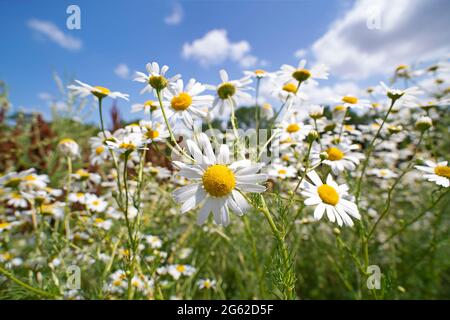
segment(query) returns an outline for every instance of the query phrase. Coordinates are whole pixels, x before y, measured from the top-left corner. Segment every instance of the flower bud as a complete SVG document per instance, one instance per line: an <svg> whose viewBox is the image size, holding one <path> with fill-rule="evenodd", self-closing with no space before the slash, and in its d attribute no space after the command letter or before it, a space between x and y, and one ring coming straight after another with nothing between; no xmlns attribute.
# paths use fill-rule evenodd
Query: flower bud
<svg viewBox="0 0 450 320"><path fill-rule="evenodd" d="M431 128L432 124L432 120L430 117L426 116L422 116L416 121L415 125L416 129L422 132L424 132L430 128Z"/></svg>
<svg viewBox="0 0 450 320"><path fill-rule="evenodd" d="M321 152L320 155L319 154L321 160L323 161L328 159L328 153L326 152Z"/></svg>
<svg viewBox="0 0 450 320"><path fill-rule="evenodd" d="M58 150L64 155L73 158L75 158L79 156L79 146L74 140L67 138L61 140L58 144Z"/></svg>
<svg viewBox="0 0 450 320"><path fill-rule="evenodd" d="M319 138L319 134L316 130L313 130L309 131L309 132L306 138L306 139L308 143L312 143Z"/></svg>

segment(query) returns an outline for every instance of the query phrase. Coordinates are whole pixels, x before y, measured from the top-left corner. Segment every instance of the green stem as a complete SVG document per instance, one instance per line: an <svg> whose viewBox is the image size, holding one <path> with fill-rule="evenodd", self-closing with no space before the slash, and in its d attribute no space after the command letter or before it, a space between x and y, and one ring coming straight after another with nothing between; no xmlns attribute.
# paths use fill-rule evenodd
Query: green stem
<svg viewBox="0 0 450 320"><path fill-rule="evenodd" d="M0 273L1 273L9 279L27 290L36 294L49 298L55 298L58 296L53 294L52 294L37 288L33 287L30 285L22 281L15 277L12 273L0 266Z"/></svg>
<svg viewBox="0 0 450 320"><path fill-rule="evenodd" d="M366 152L365 159L360 176L357 183L356 192L356 204L358 204L361 190L361 186L362 182L371 154L372 153L374 144L376 140L379 136L382 129L394 105L397 100L395 99L391 99L391 104L388 110L383 119L381 124L372 140L371 141Z"/></svg>

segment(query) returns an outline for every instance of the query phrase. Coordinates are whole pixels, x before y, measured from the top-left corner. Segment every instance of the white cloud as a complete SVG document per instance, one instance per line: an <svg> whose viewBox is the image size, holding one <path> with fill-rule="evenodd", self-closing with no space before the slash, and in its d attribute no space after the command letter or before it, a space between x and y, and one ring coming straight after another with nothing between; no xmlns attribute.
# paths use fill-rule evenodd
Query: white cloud
<svg viewBox="0 0 450 320"><path fill-rule="evenodd" d="M397 65L411 63L420 59L425 60L435 59L450 50L450 35L447 31L450 27L448 16L450 9L450 2L446 0L429 0L425 1L415 0L379 0L375 1L367 0L356 1L352 9L343 17L339 17L330 27L326 33L312 45L312 52L317 60L328 65L332 73L343 78L362 79L375 75L382 75L393 70ZM380 29L368 29L368 22L379 22ZM375 17L375 21L370 19Z"/></svg>
<svg viewBox="0 0 450 320"><path fill-rule="evenodd" d="M60 46L66 49L71 50L77 50L81 49L82 45L82 41L79 39L71 36L65 33L61 30L53 23L49 21L34 19L28 20L28 26L33 30L43 37L52 41L56 43Z"/></svg>
<svg viewBox="0 0 450 320"><path fill-rule="evenodd" d="M121 63L122 64L117 65L115 69L114 68L114 73L119 77L123 79L128 79L130 75L130 71L129 67L125 64Z"/></svg>
<svg viewBox="0 0 450 320"><path fill-rule="evenodd" d="M182 54L184 58L196 60L203 66L218 65L228 60L239 63L241 67L248 68L255 65L260 61L257 57L251 54L251 47L249 43L244 40L237 42L231 42L228 37L226 29L215 29L208 32L201 38L195 40L191 43L186 43L183 45Z"/></svg>
<svg viewBox="0 0 450 320"><path fill-rule="evenodd" d="M173 5L171 14L170 15L165 17L164 20L166 24L171 25L178 25L182 20L184 15L182 6L178 3L177 3Z"/></svg>

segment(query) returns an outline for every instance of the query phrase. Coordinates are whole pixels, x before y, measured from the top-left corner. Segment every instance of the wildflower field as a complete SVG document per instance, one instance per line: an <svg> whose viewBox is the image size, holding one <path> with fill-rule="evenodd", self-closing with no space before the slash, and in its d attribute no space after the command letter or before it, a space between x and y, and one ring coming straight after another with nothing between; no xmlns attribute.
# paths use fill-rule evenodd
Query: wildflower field
<svg viewBox="0 0 450 320"><path fill-rule="evenodd" d="M450 295L450 165L450 113L450 61L444 57L433 62L398 66L386 77L371 84L363 95L350 92L346 95L324 96L322 105L309 102L306 88L322 86L331 74L326 65L299 59L294 65L284 64L271 70L246 68L237 78L221 69L214 83L206 84L161 63L142 61L142 68L131 79L142 94L134 96L104 86L102 77L88 85L83 79L54 76L59 97L50 117L11 108L7 78L0 84L0 299L416 299L448 299ZM260 93L263 87L271 99L262 99ZM126 120L119 115L130 111L132 120ZM93 112L95 121L85 120L87 112Z"/></svg>

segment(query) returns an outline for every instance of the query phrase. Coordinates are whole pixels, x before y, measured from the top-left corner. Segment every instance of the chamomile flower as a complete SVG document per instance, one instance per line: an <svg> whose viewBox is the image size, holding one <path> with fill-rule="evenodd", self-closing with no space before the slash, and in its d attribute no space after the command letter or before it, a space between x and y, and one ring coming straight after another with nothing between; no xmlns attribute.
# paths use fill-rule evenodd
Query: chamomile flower
<svg viewBox="0 0 450 320"><path fill-rule="evenodd" d="M417 102L418 98L423 92L416 87L411 87L403 90L391 88L387 86L384 82L380 82L380 84L386 95L390 99L395 101L399 100L400 101L402 106L410 107L414 107L417 106Z"/></svg>
<svg viewBox="0 0 450 320"><path fill-rule="evenodd" d="M275 78L276 76L276 74L269 72L266 71L262 69L257 69L253 71L244 71L244 75L258 79L267 78Z"/></svg>
<svg viewBox="0 0 450 320"><path fill-rule="evenodd" d="M74 140L69 138L65 138L65 139L60 140L58 144L58 150L64 155L72 158L76 158L80 156L80 151L79 146Z"/></svg>
<svg viewBox="0 0 450 320"><path fill-rule="evenodd" d="M151 235L147 235L146 237L145 235L145 240L149 246L153 249L158 249L162 247L162 241L159 237Z"/></svg>
<svg viewBox="0 0 450 320"><path fill-rule="evenodd" d="M348 186L344 184L339 185L335 182L330 174L327 177L325 185L315 171L310 171L307 175L312 182L312 184L306 181L301 184L302 191L301 194L307 198L304 202L305 205L310 206L316 206L314 213L314 217L317 221L321 219L325 212L329 220L334 223L335 221L340 226L344 225L353 226L353 222L351 217L358 219L361 218L356 204L343 198L347 196Z"/></svg>
<svg viewBox="0 0 450 320"><path fill-rule="evenodd" d="M199 145L191 140L187 140L187 146L190 153L197 162L194 164L187 164L177 161L173 161L173 164L180 169L179 174L193 181L192 184L179 188L173 192L176 201L182 203L181 212L183 213L193 209L197 206L202 205L198 219L198 224L203 224L207 219L210 213L213 212L215 222L220 225L228 225L230 221L229 212L230 209L238 215L243 215L245 211L249 208L249 204L241 193L242 192L260 193L265 191L265 187L258 184L267 181L267 175L258 173L264 164L253 164L248 160L243 160L232 162L230 158L230 151L228 145L221 145L217 158L214 153L210 142L206 134L199 134ZM204 154L200 149L204 149Z"/></svg>
<svg viewBox="0 0 450 320"><path fill-rule="evenodd" d="M263 103L261 107L262 114L265 119L271 119L274 115L274 111L272 105L269 103Z"/></svg>
<svg viewBox="0 0 450 320"><path fill-rule="evenodd" d="M369 175L373 175L379 178L384 179L390 179L395 178L399 175L389 169L381 169L375 168L373 169L367 170L367 172Z"/></svg>
<svg viewBox="0 0 450 320"><path fill-rule="evenodd" d="M131 107L131 112L134 113L144 111L144 114L151 114L151 112L155 111L158 107L159 106L157 101L149 100L148 100L143 103L141 103L133 104Z"/></svg>
<svg viewBox="0 0 450 320"><path fill-rule="evenodd" d="M219 107L219 114L222 115L224 114L225 110L231 110L231 108L236 108L240 100L245 99L250 99L251 95L244 91L252 89L248 85L252 83L251 77L246 76L238 80L230 80L227 72L223 68L220 72L220 77L222 81L219 85L215 86L210 85L206 87L210 90L215 90L216 94L212 104L213 109Z"/></svg>
<svg viewBox="0 0 450 320"><path fill-rule="evenodd" d="M87 208L91 211L101 213L105 211L108 205L106 201L99 197L98 197L94 194L86 194L85 197L85 204Z"/></svg>
<svg viewBox="0 0 450 320"><path fill-rule="evenodd" d="M129 154L134 152L145 148L145 144L146 140L144 140L142 133L126 133L124 129L118 129L114 135L114 139L110 139L106 141L106 145L110 148L115 152L119 154Z"/></svg>
<svg viewBox="0 0 450 320"><path fill-rule="evenodd" d="M423 177L431 182L435 182L438 185L447 188L450 186L450 166L448 166L448 161L444 161L436 163L432 161L429 160L425 161L425 166L419 165L415 166L415 168L426 173Z"/></svg>
<svg viewBox="0 0 450 320"><path fill-rule="evenodd" d="M182 275L185 276L189 276L193 275L196 271L197 270L193 267L189 265L180 264L177 264L173 265L169 265L167 269L167 273L171 275L173 279L178 280Z"/></svg>
<svg viewBox="0 0 450 320"><path fill-rule="evenodd" d="M166 73L169 69L168 65L164 65L160 70L159 64L157 62L147 63L146 67L148 74L140 72L136 72L137 77L133 80L142 83L146 83L146 86L141 90L141 94L152 91L155 93L158 91L162 91L166 89L166 88L177 80L181 78L180 73L170 78L166 78Z"/></svg>
<svg viewBox="0 0 450 320"><path fill-rule="evenodd" d="M359 149L359 145L350 145L341 143L337 145L331 145L324 151L327 155L326 160L323 160L323 163L331 167L333 173L338 174L346 170L353 171L359 163L363 155L353 151ZM311 152L311 156L312 164L315 165L321 161L321 150L319 146L315 144Z"/></svg>
<svg viewBox="0 0 450 320"><path fill-rule="evenodd" d="M208 114L205 110L209 109L214 98L210 95L200 95L206 90L205 86L198 82L194 79L190 79L185 87L182 79L179 79L164 92L163 106L165 107L165 112L171 126L175 126L178 121L182 121L187 128L192 128L194 123L194 119L199 118L203 118ZM163 111L158 109L154 114L155 119L161 119Z"/></svg>
<svg viewBox="0 0 450 320"><path fill-rule="evenodd" d="M210 289L214 290L216 287L216 280L212 280L207 278L205 279L201 279L197 281L197 286L198 284L199 289Z"/></svg>
<svg viewBox="0 0 450 320"><path fill-rule="evenodd" d="M100 86L92 86L77 80L74 81L79 85L68 85L68 89L72 90L75 94L80 96L85 97L92 94L94 96L98 99L103 99L101 98L109 97L113 99L121 98L128 101L129 95L116 91L110 91L108 88Z"/></svg>
<svg viewBox="0 0 450 320"><path fill-rule="evenodd" d="M297 175L297 171L294 167L290 166L286 166L282 164L276 163L274 163L267 171L269 177L276 179L281 179L292 178L296 176Z"/></svg>
<svg viewBox="0 0 450 320"><path fill-rule="evenodd" d="M363 110L368 110L372 108L372 104L369 100L365 99L361 99L351 94L347 94L340 98L339 104L340 102L344 107L349 108Z"/></svg>
<svg viewBox="0 0 450 320"><path fill-rule="evenodd" d="M310 69L305 69L306 63L306 59L301 59L296 67L285 64L281 66L280 71L278 71L278 75L281 80L285 83L291 82L295 80L299 83L307 81L314 83L313 79L328 79L328 68L322 64L314 66Z"/></svg>
<svg viewBox="0 0 450 320"><path fill-rule="evenodd" d="M293 144L301 142L308 134L312 130L312 126L304 123L301 119L301 117L294 113L288 116L277 125L279 134L278 139L281 141L288 141Z"/></svg>

